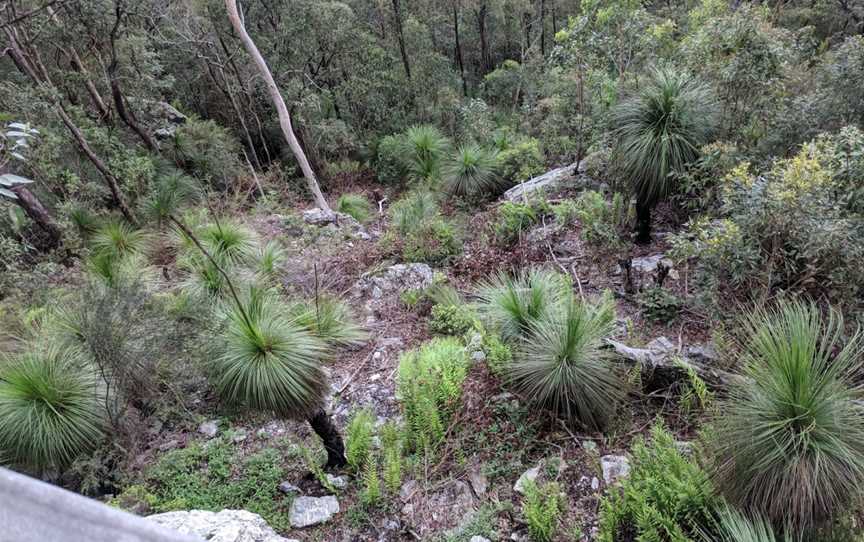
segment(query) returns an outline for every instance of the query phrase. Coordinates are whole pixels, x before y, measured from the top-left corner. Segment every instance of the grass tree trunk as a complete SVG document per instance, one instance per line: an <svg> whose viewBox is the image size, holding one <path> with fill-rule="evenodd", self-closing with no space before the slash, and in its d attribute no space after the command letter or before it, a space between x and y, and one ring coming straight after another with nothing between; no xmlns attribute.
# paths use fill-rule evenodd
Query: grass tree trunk
<svg viewBox="0 0 864 542"><path fill-rule="evenodd" d="M636 211L636 243L641 244L648 244L651 240L651 205L640 201L637 198Z"/></svg>
<svg viewBox="0 0 864 542"><path fill-rule="evenodd" d="M313 413L307 420L313 430L321 439L327 452L327 462L326 466L329 468L338 468L344 466L347 462L342 438L339 432L328 413L322 408Z"/></svg>
<svg viewBox="0 0 864 542"><path fill-rule="evenodd" d="M247 32L242 20L235 0L225 0L229 19L233 27L240 37L247 51L253 59L266 83L271 98L277 111L283 134L299 164L307 183L308 188L314 197L317 206L326 212L333 213L324 197L311 166L304 151L298 141L293 129L289 112L269 68L257 47Z"/></svg>

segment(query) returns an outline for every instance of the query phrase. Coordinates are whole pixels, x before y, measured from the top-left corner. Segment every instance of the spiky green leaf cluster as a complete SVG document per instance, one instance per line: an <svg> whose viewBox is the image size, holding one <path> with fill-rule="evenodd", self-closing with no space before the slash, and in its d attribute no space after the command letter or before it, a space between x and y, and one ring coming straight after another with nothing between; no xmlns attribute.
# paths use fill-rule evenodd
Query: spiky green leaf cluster
<svg viewBox="0 0 864 542"><path fill-rule="evenodd" d="M497 153L475 144L460 146L454 155L442 166L442 176L445 188L449 193L464 196L495 196L505 185L504 179L497 175L498 164Z"/></svg>
<svg viewBox="0 0 864 542"><path fill-rule="evenodd" d="M337 298L326 295L321 295L316 299L291 304L289 312L296 322L329 345L336 346L356 346L363 343L368 337L366 330L357 323L351 310L345 302Z"/></svg>
<svg viewBox="0 0 864 542"><path fill-rule="evenodd" d="M360 194L351 193L341 194L337 201L336 210L341 213L347 214L359 222L364 222L370 218L372 211L371 206L367 198Z"/></svg>
<svg viewBox="0 0 864 542"><path fill-rule="evenodd" d="M289 309L271 292L251 287L248 299L243 302L244 311L233 305L224 308L224 317L227 326L220 354L214 359L213 368L216 386L223 400L252 409L273 412L283 416L303 417L320 407L327 388L327 379L321 363L327 349L323 342L289 317Z"/></svg>
<svg viewBox="0 0 864 542"><path fill-rule="evenodd" d="M104 437L105 412L100 402L96 376L92 368L82 363L67 351L50 348L42 351L30 351L2 361L0 372L0 461L40 471L51 468L64 468L80 455L94 449Z"/></svg>
<svg viewBox="0 0 864 542"><path fill-rule="evenodd" d="M860 330L844 341L845 326L842 317L831 309L825 317L815 305L801 302L786 302L775 308L758 311L743 321L742 357L745 379L731 389L717 419L716 457L718 486L732 502L759 512L771 522L803 531L818 527L850 507L859 496L864 483L864 392L860 378L864 357L864 343Z"/></svg>

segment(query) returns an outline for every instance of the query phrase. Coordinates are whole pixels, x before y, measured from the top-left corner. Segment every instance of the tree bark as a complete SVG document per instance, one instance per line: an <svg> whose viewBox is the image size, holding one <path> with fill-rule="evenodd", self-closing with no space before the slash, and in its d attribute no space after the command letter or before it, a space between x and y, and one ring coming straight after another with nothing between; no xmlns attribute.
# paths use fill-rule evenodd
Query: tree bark
<svg viewBox="0 0 864 542"><path fill-rule="evenodd" d="M397 39L404 68L406 75L409 80L411 79L411 70L405 43L403 29L403 25L400 0L392 0L392 4L394 13L395 26L397 35Z"/></svg>
<svg viewBox="0 0 864 542"><path fill-rule="evenodd" d="M344 446L342 438L338 430L333 423L329 414L322 408L315 412L308 418L308 422L313 430L321 439L327 452L328 457L326 467L329 468L338 468L344 466L347 462L344 451Z"/></svg>
<svg viewBox="0 0 864 542"><path fill-rule="evenodd" d="M651 205L641 202L637 198L636 211L636 244L647 244L651 242Z"/></svg>
<svg viewBox="0 0 864 542"><path fill-rule="evenodd" d="M463 90L463 96L467 97L468 93L461 45L459 29L459 0L454 0L452 5L453 13L453 22L455 38L455 55L458 67L459 67Z"/></svg>
<svg viewBox="0 0 864 542"><path fill-rule="evenodd" d="M112 96L118 115L129 128L138 135L147 148L150 152L159 153L159 148L156 142L150 135L132 116L126 107L124 98L115 72L109 75ZM108 72L114 72L113 67Z"/></svg>
<svg viewBox="0 0 864 542"><path fill-rule="evenodd" d="M489 51L487 32L487 20L488 6L484 0L475 14L476 17L481 48L481 62L482 74L484 75L491 70L491 59Z"/></svg>
<svg viewBox="0 0 864 542"><path fill-rule="evenodd" d="M546 38L545 15L546 11L545 6L545 0L540 0L539 5L539 20L541 31L541 53L545 58L546 52Z"/></svg>
<svg viewBox="0 0 864 542"><path fill-rule="evenodd" d="M293 130L290 116L286 105L267 64L257 47L245 29L237 7L236 0L225 0L229 20L241 39L247 51L253 59L266 83L272 100L277 111L282 131L306 179L307 185L315 200L317 206L327 213L333 213L321 191L314 172L311 167L304 151L300 145Z"/></svg>
<svg viewBox="0 0 864 542"><path fill-rule="evenodd" d="M17 199L13 200L16 204L20 206L27 216L43 230L48 237L46 247L44 247L50 249L57 248L61 243L62 235L59 227L50 214L35 195L24 186L19 185L10 189L16 194Z"/></svg>

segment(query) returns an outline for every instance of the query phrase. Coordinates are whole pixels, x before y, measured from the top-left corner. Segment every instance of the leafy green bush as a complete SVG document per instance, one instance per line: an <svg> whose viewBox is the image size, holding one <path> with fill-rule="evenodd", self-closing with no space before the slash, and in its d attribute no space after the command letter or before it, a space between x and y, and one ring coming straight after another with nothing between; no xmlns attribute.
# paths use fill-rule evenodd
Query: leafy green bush
<svg viewBox="0 0 864 542"><path fill-rule="evenodd" d="M535 404L566 420L594 430L604 428L614 413L624 394L624 382L613 364L608 350L604 348L604 339L610 335L614 326L614 301L607 295L596 305L577 301L568 292L568 298L537 320L529 323L529 334L514 354L514 359L505 372L517 390Z"/></svg>
<svg viewBox="0 0 864 542"><path fill-rule="evenodd" d="M467 374L468 359L465 349L455 337L433 339L425 343L418 349L406 352L400 358L398 369L398 392L402 402L409 436L409 444L416 450L426 453L434 452L444 436L448 420L458 407L462 391L462 384Z"/></svg>
<svg viewBox="0 0 864 542"><path fill-rule="evenodd" d="M439 217L421 222L410 231L403 239L402 254L403 260L409 262L423 262L431 264L442 264L461 253L462 246L451 223L443 218Z"/></svg>
<svg viewBox="0 0 864 542"><path fill-rule="evenodd" d="M422 224L428 221L439 217L440 213L435 197L431 192L425 191L413 191L395 203L390 210L391 218L393 227L399 235L406 235Z"/></svg>
<svg viewBox="0 0 864 542"><path fill-rule="evenodd" d="M371 215L371 206L367 198L360 194L347 193L341 195L337 202L337 211L351 216L359 222L365 222Z"/></svg>
<svg viewBox="0 0 864 542"><path fill-rule="evenodd" d="M479 286L477 292L481 314L490 327L499 332L505 341L514 341L529 334L533 325L555 311L562 301L571 295L571 285L569 278L559 273L535 269L521 271L518 275L510 275L502 272L483 282Z"/></svg>
<svg viewBox="0 0 864 542"><path fill-rule="evenodd" d="M513 354L510 346L500 340L497 334L488 333L484 333L482 346L483 350L486 355L486 363L492 373L498 376L504 375L513 358Z"/></svg>
<svg viewBox="0 0 864 542"><path fill-rule="evenodd" d="M376 455L370 454L367 458L364 464L362 474L363 488L361 494L361 501L367 506L373 506L378 504L382 496L381 483L378 471L378 460Z"/></svg>
<svg viewBox="0 0 864 542"><path fill-rule="evenodd" d="M349 465L355 472L360 473L365 466L369 459L372 448L372 439L374 431L374 413L369 409L363 409L355 412L348 424L346 431L346 457Z"/></svg>
<svg viewBox="0 0 864 542"><path fill-rule="evenodd" d="M408 169L403 157L403 147L400 136L396 135L391 135L383 138L379 141L377 145L375 166L378 180L384 184L396 185L400 184L406 180L408 173Z"/></svg>
<svg viewBox="0 0 864 542"><path fill-rule="evenodd" d="M240 145L227 129L210 120L202 120L191 116L187 122L178 127L173 138L165 149L185 171L219 189L226 189L242 169L240 161Z"/></svg>
<svg viewBox="0 0 864 542"><path fill-rule="evenodd" d="M581 235L586 242L599 247L605 246L614 249L621 247L623 234L630 226L632 222L632 212L630 204L626 201L621 193L615 193L610 203L601 193L589 189L581 195L575 204L574 209L567 209L568 214L573 213L581 224ZM563 215L564 209L559 209L555 216Z"/></svg>
<svg viewBox="0 0 864 542"><path fill-rule="evenodd" d="M598 541L603 542L615 542L628 539L641 540L664 540L685 542L699 539L700 532L713 532L714 518L720 500L714 496L709 476L695 463L683 456L676 447L674 437L657 424L651 431L651 440L647 444L640 439L633 447L633 458L629 477L623 481L622 492L611 492L602 500L601 505Z"/></svg>
<svg viewBox="0 0 864 542"><path fill-rule="evenodd" d="M678 315L683 304L681 299L673 293L666 289L656 286L647 288L638 294L637 301L644 316L649 320L663 323L667 323L675 319Z"/></svg>
<svg viewBox="0 0 864 542"><path fill-rule="evenodd" d="M498 153L499 172L505 186L510 186L527 180L543 173L546 168L538 140L531 138L525 138L511 143Z"/></svg>
<svg viewBox="0 0 864 542"><path fill-rule="evenodd" d="M864 482L864 409L861 402L861 386L856 377L864 365L862 335L858 332L843 342L844 326L842 317L831 309L825 318L816 305L799 302L786 302L777 308L760 310L742 322L742 356L745 379L732 386L716 420L717 433L714 448L718 486L730 501L760 513L775 525L788 525L796 531L807 531L823 525L853 505Z"/></svg>
<svg viewBox="0 0 864 542"><path fill-rule="evenodd" d="M402 477L402 455L403 449L402 436L399 427L393 422L387 422L381 428L381 447L383 458L383 479L386 490L391 493L397 493L401 487Z"/></svg>
<svg viewBox="0 0 864 542"><path fill-rule="evenodd" d="M464 305L440 304L435 304L431 311L431 319L429 325L430 330L434 333L444 335L460 336L470 331L476 327L476 318L470 308Z"/></svg>
<svg viewBox="0 0 864 542"><path fill-rule="evenodd" d="M94 449L104 437L106 419L95 372L65 351L53 348L40 351L29 351L10 359L0 361L0 463L24 466L39 473L51 468L64 469L78 456Z"/></svg>
<svg viewBox="0 0 864 542"><path fill-rule="evenodd" d="M509 245L515 243L520 237L522 233L539 221L539 214L531 204L510 202L509 201L502 204L498 209L498 220L493 226L493 232L496 240L503 245Z"/></svg>
<svg viewBox="0 0 864 542"><path fill-rule="evenodd" d="M551 542L556 531L565 501L564 496L556 483L551 482L540 485L530 479L525 485L525 496L522 506L522 511L528 525L529 535L534 542Z"/></svg>

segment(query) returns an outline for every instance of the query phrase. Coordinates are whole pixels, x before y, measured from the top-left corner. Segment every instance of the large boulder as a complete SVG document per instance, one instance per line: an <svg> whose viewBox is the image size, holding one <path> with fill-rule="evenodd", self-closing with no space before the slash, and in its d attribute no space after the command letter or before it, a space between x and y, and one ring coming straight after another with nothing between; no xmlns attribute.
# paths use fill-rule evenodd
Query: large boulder
<svg viewBox="0 0 864 542"><path fill-rule="evenodd" d="M292 503L289 515L291 526L297 528L302 528L319 524L328 521L341 510L336 496L326 496L324 497L296 497Z"/></svg>
<svg viewBox="0 0 864 542"><path fill-rule="evenodd" d="M422 290L432 285L433 279L433 271L429 265L423 263L396 264L379 273L371 275L364 275L357 285L357 289L360 294L375 299L380 299L386 295L397 294L411 290Z"/></svg>
<svg viewBox="0 0 864 542"><path fill-rule="evenodd" d="M555 189L565 185L574 186L587 186L594 183L583 175L581 171L577 171L577 164L573 164L552 170L523 182L511 188L504 193L504 198L509 201L520 201L525 199L536 192Z"/></svg>
<svg viewBox="0 0 864 542"><path fill-rule="evenodd" d="M210 542L296 542L295 540L281 537L257 514L242 510L231 510L227 509L219 512L196 510L171 512L152 515L148 519L180 533L194 535Z"/></svg>

